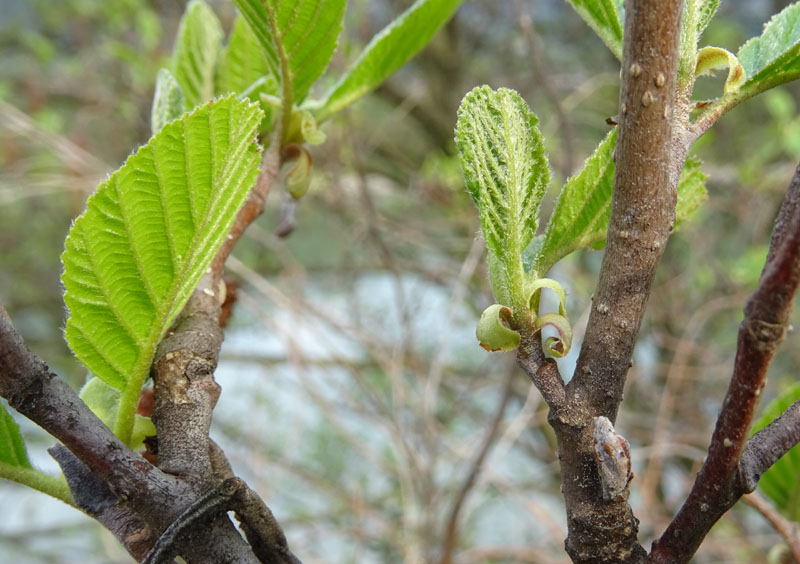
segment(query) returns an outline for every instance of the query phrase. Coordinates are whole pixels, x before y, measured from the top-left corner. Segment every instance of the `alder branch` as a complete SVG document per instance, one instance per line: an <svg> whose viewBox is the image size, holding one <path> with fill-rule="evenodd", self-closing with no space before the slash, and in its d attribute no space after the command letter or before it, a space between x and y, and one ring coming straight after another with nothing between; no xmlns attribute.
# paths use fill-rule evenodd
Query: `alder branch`
<svg viewBox="0 0 800 564"><path fill-rule="evenodd" d="M685 157L685 150L675 152L672 130L676 105L676 80L682 7L682 0L627 0L617 143L615 154L616 172L606 250L585 336L575 374L565 389L555 370L520 348L519 362L541 390L551 409L548 419L556 434L568 523L567 552L575 563L643 562L647 554L637 541L638 522L628 504L629 488L605 500L593 449L593 416L605 416L614 422L655 272L675 221L676 185L672 178L675 161Z"/></svg>
<svg viewBox="0 0 800 564"><path fill-rule="evenodd" d="M748 441L748 432L765 383L769 365L786 332L795 295L800 284L800 209L797 204L800 191L800 167L798 165L778 217L769 255L757 288L745 304L744 319L740 327L732 377L709 447L709 453L686 501L661 537L654 543L650 562L687 562L695 552L713 525L743 494L753 491L761 474L800 439L798 407L795 403L778 419Z"/></svg>
<svg viewBox="0 0 800 564"><path fill-rule="evenodd" d="M225 242L185 306L172 333L161 342L154 359L152 373L154 381L155 404L152 417L157 429L159 458L158 467L169 473L192 479L197 485L196 492L200 493L216 482L209 453L209 432L213 410L220 394L220 389L213 376L217 365L223 334L219 324L224 284L220 282L224 265L234 246L245 230L263 211L266 197L280 170L280 156L278 144L274 142L265 152L262 161L262 169Z"/></svg>
<svg viewBox="0 0 800 564"><path fill-rule="evenodd" d="M13 407L62 442L84 466L72 464L55 451L72 491L90 484L83 467L109 488L105 491L92 481L95 496L91 501L77 494L77 501L85 511L92 507L98 512L97 517L135 557L139 558L155 539L194 499L192 489L186 482L159 470L120 441L100 420L65 382L50 371L46 363L26 347L4 308L0 304L0 394ZM226 561L256 564L256 560L248 546L226 517L213 522L200 539L186 545L185 554L187 561L196 564L210 564ZM118 503L114 505L108 492L116 496Z"/></svg>

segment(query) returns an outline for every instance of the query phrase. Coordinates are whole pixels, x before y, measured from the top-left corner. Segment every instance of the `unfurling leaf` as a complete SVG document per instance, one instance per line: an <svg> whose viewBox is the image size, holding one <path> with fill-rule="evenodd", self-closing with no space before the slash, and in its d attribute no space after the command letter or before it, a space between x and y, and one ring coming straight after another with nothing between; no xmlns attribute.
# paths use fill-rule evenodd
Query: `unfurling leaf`
<svg viewBox="0 0 800 564"><path fill-rule="evenodd" d="M528 306L524 288L524 273L520 254L533 238L538 222L539 207L549 181L549 170L537 119L516 91L502 88L495 91L485 85L474 89L465 96L459 108L455 139L460 155L467 188L478 209L483 234L490 252L497 257L500 267L496 272L504 278L500 283L505 286L503 293L507 292L514 315L522 315Z"/></svg>
<svg viewBox="0 0 800 564"><path fill-rule="evenodd" d="M724 94L737 92L739 88L745 79L744 70L737 57L725 49L707 46L701 49L697 55L695 75L700 76L707 74L716 69L725 68L729 69L727 78L724 87Z"/></svg>
<svg viewBox="0 0 800 564"><path fill-rule="evenodd" d="M566 297L566 292L561 284L554 280L546 278L532 280L528 287L530 307L534 314L538 314L541 294L541 290L545 288L552 290L559 299L559 314L565 317L566 313L565 307Z"/></svg>
<svg viewBox="0 0 800 564"><path fill-rule="evenodd" d="M519 345L520 339L520 335L509 327L511 320L512 313L509 308L500 304L493 304L486 309L482 314L477 326L476 335L479 341L481 347L491 352L506 351L515 349Z"/></svg>
<svg viewBox="0 0 800 564"><path fill-rule="evenodd" d="M553 327L558 331L559 337L549 337L545 340L544 347L545 351L555 357L560 358L566 356L571 347L573 333L570 324L564 315L550 313L537 317L535 324L536 329L541 329L547 326Z"/></svg>
<svg viewBox="0 0 800 564"><path fill-rule="evenodd" d="M92 373L121 392L120 407L114 430L123 441L129 442L139 393L149 371L155 348L181 309L226 237L258 171L260 147L253 141L263 114L258 106L230 97L208 103L166 125L107 179L89 199L86 210L72 225L63 252L65 301L70 313L64 334L72 350Z"/></svg>
<svg viewBox="0 0 800 564"><path fill-rule="evenodd" d="M412 6L372 38L348 72L343 76L322 101L312 103L317 119L321 122L369 92L373 90L418 53L450 18L463 0L417 0Z"/></svg>
<svg viewBox="0 0 800 564"><path fill-rule="evenodd" d="M311 175L312 159L310 154L304 147L297 145L289 145L284 150L285 160L288 162L294 161L294 165L286 172L285 181L287 190L293 199L298 200L306 194L311 182Z"/></svg>
<svg viewBox="0 0 800 564"><path fill-rule="evenodd" d="M214 77L223 34L219 20L211 9L202 0L191 0L186 9L180 25L173 56L173 73L183 93L187 110L212 99L215 92L215 84Z"/></svg>
<svg viewBox="0 0 800 564"><path fill-rule="evenodd" d="M167 123L180 117L185 112L185 101L181 89L176 80L167 68L162 68L158 71L153 103L151 111L151 128L152 134L156 133Z"/></svg>

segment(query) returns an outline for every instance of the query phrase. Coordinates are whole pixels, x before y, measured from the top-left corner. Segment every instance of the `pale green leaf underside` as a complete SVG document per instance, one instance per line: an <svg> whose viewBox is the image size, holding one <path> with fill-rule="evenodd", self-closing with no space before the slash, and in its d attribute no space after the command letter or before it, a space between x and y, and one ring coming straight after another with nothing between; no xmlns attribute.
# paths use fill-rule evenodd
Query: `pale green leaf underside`
<svg viewBox="0 0 800 564"><path fill-rule="evenodd" d="M0 405L0 462L1 462L17 467L32 468L27 453L25 445L17 424L11 416L6 410L3 405Z"/></svg>
<svg viewBox="0 0 800 564"><path fill-rule="evenodd" d="M147 375L155 348L185 303L226 236L257 174L260 149L254 140L262 114L257 105L239 101L233 96L208 103L166 126L102 184L88 202L86 211L76 219L65 242L63 283L65 290L64 299L70 313L66 327L66 338L75 355L99 378L123 392L132 386L136 396ZM133 413L121 414L132 421Z"/></svg>
<svg viewBox="0 0 800 564"><path fill-rule="evenodd" d="M467 189L478 208L483 234L489 248L497 257L518 261L521 252L533 238L538 222L538 210L549 180L549 170L537 119L525 102L515 91L502 88L495 92L486 85L474 89L465 96L459 108L455 139L461 158Z"/></svg>
<svg viewBox="0 0 800 564"><path fill-rule="evenodd" d="M157 133L165 124L181 116L185 110L185 100L181 89L171 72L165 68L161 68L158 72L151 115L151 130L153 134Z"/></svg>
<svg viewBox="0 0 800 564"><path fill-rule="evenodd" d="M227 46L223 50L220 57L216 78L217 82L216 93L221 94L232 93L241 93L250 87L259 79L271 73L266 57L260 46L257 38L248 24L242 17L237 17L230 35Z"/></svg>
<svg viewBox="0 0 800 564"><path fill-rule="evenodd" d="M324 71L333 55L341 29L346 4L346 0L298 0L291 2L276 0L268 0L271 9L275 12L282 45L288 56L292 77L293 90L295 102L301 102L306 96L311 86ZM267 11L261 0L235 0L236 5L252 29L263 50L274 76L280 76L279 54L270 31Z"/></svg>
<svg viewBox="0 0 800 564"><path fill-rule="evenodd" d="M800 76L800 3L794 3L775 15L765 27L761 36L751 39L740 48L737 56L745 71L747 79L741 88L763 90L772 86L789 81Z"/></svg>
<svg viewBox="0 0 800 564"><path fill-rule="evenodd" d="M568 0L576 11L601 39L618 59L622 59L622 49L623 29L622 20L617 8L617 3L613 0Z"/></svg>
<svg viewBox="0 0 800 564"><path fill-rule="evenodd" d="M219 20L212 10L201 0L192 0L188 5L181 21L173 55L173 73L183 93L187 110L206 102L214 97L214 78L217 59L220 51L223 34Z"/></svg>
<svg viewBox="0 0 800 564"><path fill-rule="evenodd" d="M759 487L775 504L782 513L794 521L800 521L800 477L800 445L793 448L764 473L759 482ZM753 429L754 433L764 427L775 419L791 405L800 398L800 384L796 384L785 392L765 408L763 414L754 424Z"/></svg>
<svg viewBox="0 0 800 564"><path fill-rule="evenodd" d="M350 69L338 82L326 96L322 102L316 103L319 107L315 114L318 121L326 119L374 89L412 58L428 43L435 34L450 18L463 0L417 0L414 4L377 34L372 39Z"/></svg>
<svg viewBox="0 0 800 564"><path fill-rule="evenodd" d="M610 217L615 168L612 156L616 145L616 129L611 131L587 160L579 174L569 179L562 190L551 216L543 241L532 263L532 270L542 276L558 261L578 249L584 247L602 248L605 244L606 234ZM705 187L706 176L701 172L699 159L688 158L679 180L676 213L676 226L688 219L707 198Z"/></svg>

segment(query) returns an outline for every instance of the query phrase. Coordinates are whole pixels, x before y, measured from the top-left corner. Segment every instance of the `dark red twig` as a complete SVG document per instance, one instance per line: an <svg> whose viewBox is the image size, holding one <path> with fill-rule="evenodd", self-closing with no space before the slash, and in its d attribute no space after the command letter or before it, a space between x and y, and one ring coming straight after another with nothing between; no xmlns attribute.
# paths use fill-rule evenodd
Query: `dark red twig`
<svg viewBox="0 0 800 564"><path fill-rule="evenodd" d="M778 218L773 236L770 253L757 288L746 304L744 319L740 327L737 350L732 377L710 444L708 456L685 503L665 532L654 544L649 561L656 563L687 562L695 552L713 525L743 494L753 490L760 475L798 441L798 429L776 424L769 425L748 443L749 429L763 388L770 363L786 332L795 294L800 283L800 210L797 205L800 188L800 165L796 171ZM798 418L796 404L784 416L795 423Z"/></svg>

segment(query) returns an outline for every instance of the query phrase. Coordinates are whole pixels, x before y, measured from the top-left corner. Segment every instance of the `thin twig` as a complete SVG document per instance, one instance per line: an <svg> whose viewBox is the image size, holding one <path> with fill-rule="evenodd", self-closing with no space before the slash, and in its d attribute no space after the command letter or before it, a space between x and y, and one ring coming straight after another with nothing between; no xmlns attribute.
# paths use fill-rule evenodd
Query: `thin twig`
<svg viewBox="0 0 800 564"><path fill-rule="evenodd" d="M757 492L753 492L742 497L742 501L754 508L765 517L786 542L796 563L800 563L800 524L783 517L769 501Z"/></svg>
<svg viewBox="0 0 800 564"><path fill-rule="evenodd" d="M800 166L798 166L778 217L769 256L757 288L745 306L745 316L739 331L737 351L730 383L710 444L708 456L685 503L664 533L653 545L650 561L655 563L684 562L689 560L716 521L744 494L753 490L761 474L800 439L797 423L799 411L796 404L780 417L795 423L794 427L775 422L761 431L757 440L748 440L750 425L763 388L770 363L785 334L795 295L800 284L800 209L797 204L800 187Z"/></svg>
<svg viewBox="0 0 800 564"><path fill-rule="evenodd" d="M459 518L462 509L469 493L475 484L483 468L483 464L490 449L494 443L507 406L512 395L514 375L513 370L507 377L502 396L488 429L485 438L472 463L465 479L457 494L448 516L444 537L441 564L450 564L453 560L453 552L456 546Z"/></svg>

